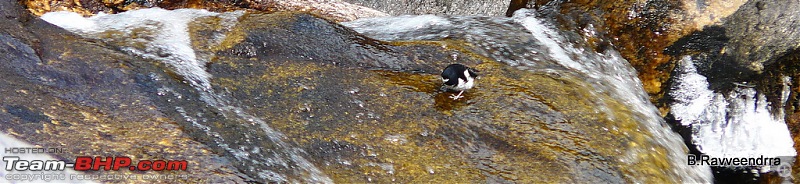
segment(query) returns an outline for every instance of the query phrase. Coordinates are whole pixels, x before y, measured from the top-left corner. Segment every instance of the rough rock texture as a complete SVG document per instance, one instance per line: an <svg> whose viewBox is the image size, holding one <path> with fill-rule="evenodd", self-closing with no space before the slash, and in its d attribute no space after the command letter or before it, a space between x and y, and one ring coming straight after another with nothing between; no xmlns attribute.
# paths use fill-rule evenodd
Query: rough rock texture
<svg viewBox="0 0 800 184"><path fill-rule="evenodd" d="M731 81L749 81L765 71L766 66L772 64L800 47L800 24L797 20L800 16L800 3L796 2L780 3L780 5L775 3L753 0L744 4L732 15L723 19L723 22L718 25L707 26L677 41L665 51L670 54L691 54L702 60L698 65L701 73L709 78L709 81L715 89L722 89Z"/></svg>
<svg viewBox="0 0 800 184"><path fill-rule="evenodd" d="M681 3L677 1L667 0L645 1L616 1L612 2L590 1L564 1L556 2L527 0L529 1L514 1L509 8L507 15L520 8L530 8L537 9L545 15L558 20L565 29L580 33L598 50L602 50L608 47L613 47L636 68L647 92L651 95L653 102L657 102L663 94L663 84L668 78L672 67L669 63L670 56L662 53L663 49L682 36L690 31L685 29L686 25L679 21L683 15Z"/></svg>
<svg viewBox="0 0 800 184"><path fill-rule="evenodd" d="M198 174L178 180L127 180L123 182L244 182L247 177L240 173L224 158L212 153L208 147L187 136L175 122L159 112L143 91L148 89L135 83L137 77L144 74L168 76L164 72L138 58L130 57L101 44L88 41L41 20L35 19L14 2L2 1L0 5L0 11L4 16L0 17L0 97L0 129L5 133L41 146L66 149L65 153L55 156L65 159L73 159L77 156L127 156L135 160L156 159L187 160L189 164L187 171L154 172L122 171L92 172L96 174L106 173L142 175L147 174L183 174L189 172ZM121 182L104 180L103 182Z"/></svg>
<svg viewBox="0 0 800 184"><path fill-rule="evenodd" d="M24 21L3 19L2 51L4 64L0 65L1 131L40 145L75 148L75 152L60 156L70 158L79 155L126 155L135 158L189 159L196 177L181 182L239 182L246 181L273 182L289 181L300 182L450 182L465 183L488 182L550 183L557 182L641 182L654 183L677 182L679 177L662 172L675 166L666 157L666 149L648 141L654 139L621 102L603 93L595 93L591 85L577 77L555 73L523 71L466 51L463 41L455 40L423 42L382 42L370 39L332 22L307 14L285 13L265 14L247 13L220 43L206 36L219 33L221 18L206 18L190 24L192 44L199 56L209 58L206 71L212 75L211 86L217 94L195 89L171 67L157 61L129 56L118 51L134 42L87 41L39 20ZM466 93L466 98L455 102L438 90L438 70L453 61L453 53L460 56L458 62L476 67L484 76L476 88ZM628 149L652 149L649 154L628 155ZM599 105L608 109L597 111Z"/></svg>
<svg viewBox="0 0 800 184"><path fill-rule="evenodd" d="M714 25L718 25L726 18L738 10L740 6L749 1L746 0L715 0L711 1L707 0L682 0L681 2L684 14L682 20L694 25L694 30L702 30L704 26ZM689 25L686 29L692 29Z"/></svg>
<svg viewBox="0 0 800 184"><path fill-rule="evenodd" d="M516 0L511 2L507 15L520 8L534 8L545 14L558 20L565 29L573 30L583 34L586 40L595 45L596 49L601 50L607 47L612 47L619 51L637 70L642 81L645 89L651 96L651 100L661 108L662 114L666 114L668 110L663 100L664 92L668 85L664 85L668 80L676 59L669 54L664 53L665 49L681 38L708 25L719 25L720 21L734 12L745 0L695 1L688 0L620 1L609 2L597 1L552 1Z"/></svg>
<svg viewBox="0 0 800 184"><path fill-rule="evenodd" d="M229 0L207 1L183 0L130 0L109 2L96 0L66 1L54 1L24 0L30 11L37 15L48 12L66 10L91 15L99 12L114 13L135 9L153 7L160 7L168 9L187 8L202 8L218 12L239 9L251 9L269 12L282 11L307 11L337 21L347 21L359 18L404 14L486 15L493 16L502 15L504 11L509 17L518 8L533 8L552 13L546 16L554 16L568 28L584 34L587 40L599 50L611 46L617 49L637 70L646 90L652 97L652 101L662 106L662 114L667 111L661 100L666 86L662 84L667 81L674 62L672 56L663 53L664 49L671 45L680 38L707 25L718 25L720 20L732 14L745 0L695 1L687 1L664 0L641 2L637 1L619 1L615 2L583 1L554 2L544 1L511 1L495 2L473 1L462 2L448 1L422 1L408 2L355 0L347 1L322 1L318 0L296 1L237 1ZM381 12L357 5L375 8Z"/></svg>
<svg viewBox="0 0 800 184"><path fill-rule="evenodd" d="M758 91L766 95L773 110L784 109L786 113L786 122L795 143L795 150L800 150L798 144L800 137L800 119L798 114L800 106L797 94L800 93L800 69L797 50L800 45L800 29L798 23L800 7L800 3L795 2L751 0L743 4L731 15L722 19L718 24L706 26L678 40L664 51L669 54L680 55L690 55L700 61L696 65L701 73L707 77L711 88L717 91L724 91L729 90L736 84L746 84L755 86ZM791 77L791 92L785 105L781 101L781 94L783 87L782 79L785 75ZM792 175L798 179L800 167L795 162ZM778 180L776 176L770 174L765 181Z"/></svg>
<svg viewBox="0 0 800 184"><path fill-rule="evenodd" d="M730 38L730 42L720 51L723 59L759 73L763 72L764 66L772 64L787 53L800 47L800 2L796 1L781 2L761 0L751 0L739 8L737 12L725 19L724 27L726 37Z"/></svg>
<svg viewBox="0 0 800 184"><path fill-rule="evenodd" d="M781 86L781 76L792 76L795 82L792 86L798 86L794 77L796 71L794 63L797 50L800 45L800 25L796 19L800 19L800 3L796 2L778 3L755 0L744 4L732 15L723 19L719 25L706 26L701 30L696 31L678 40L665 50L665 53L675 55L691 55L701 62L696 64L699 72L707 77L712 89L717 90L725 90L731 86L733 82L754 82L766 93L773 105L779 107L780 90L776 90Z"/></svg>
<svg viewBox="0 0 800 184"><path fill-rule="evenodd" d="M593 94L580 87L588 84L567 76L558 77L521 71L493 61L470 57L461 57L458 62L474 66L484 74L478 89L469 91L465 100L454 102L438 90L438 70L449 64L450 54L458 50L439 50L445 48L459 47L457 43L434 42L394 46L364 38L349 36L348 31L306 15L265 15L253 14L241 19L243 38L229 38L238 42L224 43L217 55L219 61L211 64L208 69L215 77L214 84L217 88L226 89L244 106L264 119L308 151L311 159L337 182L522 182L575 182L580 181L613 182L631 180L625 176L643 176L652 182L673 180L655 171L669 163L657 151L652 155L639 155L647 162L658 166L630 171L614 157L625 154L611 148L649 145L643 141L648 133L625 136L617 136L640 128L624 110L611 115L595 114L592 104L605 103L614 109L624 109L610 97L589 97ZM604 131L597 126L620 127L616 130ZM315 45L314 50L303 45Z"/></svg>
<svg viewBox="0 0 800 184"><path fill-rule="evenodd" d="M343 0L354 4L372 8L392 15L420 15L425 14L448 15L470 15L493 16L503 16L511 0L494 1L490 0L416 0L412 1L404 0L347 0Z"/></svg>

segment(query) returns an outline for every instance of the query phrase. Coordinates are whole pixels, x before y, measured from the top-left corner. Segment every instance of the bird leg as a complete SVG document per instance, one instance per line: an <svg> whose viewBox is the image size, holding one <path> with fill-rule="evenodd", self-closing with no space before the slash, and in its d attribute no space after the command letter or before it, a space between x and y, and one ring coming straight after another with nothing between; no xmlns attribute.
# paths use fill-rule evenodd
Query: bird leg
<svg viewBox="0 0 800 184"><path fill-rule="evenodd" d="M452 95L448 98L453 98L451 99L456 100L460 98L465 97L460 95L465 91L461 91L457 94L459 95Z"/></svg>

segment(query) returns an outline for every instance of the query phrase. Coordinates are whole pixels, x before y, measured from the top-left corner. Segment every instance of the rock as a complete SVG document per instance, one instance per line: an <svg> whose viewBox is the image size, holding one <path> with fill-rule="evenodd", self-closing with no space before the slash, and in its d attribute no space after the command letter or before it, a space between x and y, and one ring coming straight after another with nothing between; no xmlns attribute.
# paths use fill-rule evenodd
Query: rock
<svg viewBox="0 0 800 184"><path fill-rule="evenodd" d="M617 111L612 115L594 111L591 104L606 103L613 109L626 108L608 96L598 97L578 86L589 85L569 76L555 77L550 75L519 70L504 64L472 57L468 54L441 48L458 47L444 42L423 42L398 45L352 35L348 30L305 14L244 14L239 23L242 37L228 38L239 42L224 43L216 52L217 60L209 65L208 71L215 77L212 83L216 91L225 91L241 106L264 121L308 152L308 158L335 182L487 182L535 182L593 181L600 182L636 181L675 181L671 176L631 168L619 160L624 150L639 146L654 146L645 141L649 135L634 133L640 126L629 114ZM445 52L459 54L459 62L474 66L484 74L476 89L468 91L465 101L453 101L446 97L450 94L438 92L438 70L450 63L451 56ZM641 162L669 165L666 157L641 155ZM592 127L610 126L618 128L607 131ZM536 171L538 175L529 175L530 171ZM616 116L613 121L606 116Z"/></svg>
<svg viewBox="0 0 800 184"><path fill-rule="evenodd" d="M139 29L84 32L92 41L74 36L37 20L26 29L42 42L23 50L28 43L4 47L20 58L0 68L5 75L0 86L24 86L23 91L0 87L6 109L0 115L0 120L12 122L2 128L41 145L69 145L92 155L129 154L136 158L182 159L185 155L200 155L190 158L209 167L185 182L203 181L204 177L221 177L227 181L288 182L521 182L680 182L693 176L683 176L671 156L683 154L684 147L666 147L661 140L673 138L640 122L642 115L627 103L631 100L594 91L595 82L567 72L564 66L541 65L551 72L522 69L487 58L461 37L430 41L385 42L371 39L326 19L303 13L235 13L217 14L180 9L180 13L201 15L187 22L187 42L193 54L166 52L175 48L158 46L159 26L144 26ZM438 71L452 62L463 63L482 71L477 87L467 92L467 97L456 102L446 97L451 94L439 91ZM526 35L511 43L537 43L526 30L518 27L509 35ZM191 74L209 74L206 82ZM546 55L533 54L550 62ZM94 142L120 147L103 147ZM195 71L183 67L201 67ZM195 61L183 56L197 56ZM147 10L156 14L164 10Z"/></svg>
<svg viewBox="0 0 800 184"><path fill-rule="evenodd" d="M711 25L676 42L668 51L678 54L683 53L698 55L693 53L700 52L703 62L698 64L702 73L707 76L712 84L720 84L732 81L747 81L752 77L763 72L765 67L774 63L800 46L800 40L794 39L799 34L795 20L796 8L800 3L791 3L779 6L770 6L768 2L758 1L748 1L729 17L725 18L721 25ZM702 48L696 48L695 45L707 45ZM705 37L713 37L713 39L702 39Z"/></svg>
<svg viewBox="0 0 800 184"><path fill-rule="evenodd" d="M706 26L719 25L728 17L739 10L741 6L749 1L746 0L725 0L703 1L697 1L685 0L681 1L683 14L679 20L685 22L687 30L687 31L694 30L702 30Z"/></svg>
<svg viewBox="0 0 800 184"><path fill-rule="evenodd" d="M571 1L555 2L522 0L512 2L506 15L510 16L513 11L523 8L532 8L558 21L564 29L579 33L598 50L603 50L608 47L614 48L620 52L622 56L632 64L637 71L646 91L650 94L652 102L661 108L662 115L666 115L668 108L663 99L665 91L669 86L664 84L669 80L670 74L677 60L669 54L665 54L664 50L683 37L708 25L719 25L721 21L730 15L746 1L740 0L700 1L674 1L662 0L642 2L638 1L620 1L610 2L588 1Z"/></svg>
<svg viewBox="0 0 800 184"><path fill-rule="evenodd" d="M467 15L490 16L502 16L510 3L510 0L497 1L475 0L458 1L452 0L441 1L431 0L419 0L415 1L395 0L386 1L366 0L344 0L347 2L358 5L371 8L393 15L420 15L424 14L447 15Z"/></svg>
<svg viewBox="0 0 800 184"><path fill-rule="evenodd" d="M615 48L637 71L646 91L650 94L652 102L657 103L663 94L664 84L669 77L669 73L663 71L671 71L670 56L662 53L663 49L689 31L685 29L685 22L680 21L683 16L681 2L661 0L657 1L620 1L610 2L588 1L568 1L556 2L534 1L513 1L506 15L510 15L516 10L522 8L535 9L544 15L556 20L563 29L581 34L596 50L601 51L607 48Z"/></svg>
<svg viewBox="0 0 800 184"><path fill-rule="evenodd" d="M135 83L137 76L144 75L168 76L164 71L145 61L108 49L105 45L88 41L39 19L25 20L29 15L17 5L0 1L0 12L6 15L0 18L0 66L0 123L0 128L4 133L40 146L65 149L64 153L55 155L70 162L78 156L129 156L135 161L149 159L185 160L189 163L188 169L194 174L178 180L142 180L144 174L182 174L183 171L157 172L113 171L97 171L89 174L124 174L138 176L139 180L126 180L122 182L243 182L247 178L222 157L211 153L208 147L193 140L181 131L180 127L162 113L156 111L155 106L142 91L148 88ZM100 180L100 182L120 182L113 180Z"/></svg>
<svg viewBox="0 0 800 184"><path fill-rule="evenodd" d="M773 1L751 0L746 3L742 6L732 15L725 19L723 26L725 29L725 36L730 38L730 42L723 48L721 60L727 60L757 73L761 73L766 65L770 65L791 51L796 50L800 45L800 21L800 2L793 1L779 4Z"/></svg>
<svg viewBox="0 0 800 184"><path fill-rule="evenodd" d="M780 108L780 90L776 90L782 86L782 76L794 76L794 67L789 60L800 45L800 40L796 39L799 33L796 21L797 7L800 3L790 3L776 6L764 1L750 1L740 6L738 10L718 24L705 26L703 30L699 30L678 40L664 52L675 56L690 55L700 62L696 64L699 73L707 77L712 89L718 91L729 91L735 83L752 83L763 88L759 91L768 90L767 94L775 109Z"/></svg>
<svg viewBox="0 0 800 184"><path fill-rule="evenodd" d="M796 38L798 33L797 24L797 9L800 4L796 2L775 2L752 0L737 6L737 10L726 17L720 19L678 40L666 49L666 53L681 57L686 56L693 59L699 73L706 77L710 89L719 94L732 93L743 88L752 88L768 102L768 108L773 119L785 120L797 151L798 129L797 107L798 101L796 96L798 83L797 49L800 44ZM773 174L766 177L765 181L780 180L779 176ZM738 97L726 97L726 100L735 99L748 99L739 95ZM735 112L735 104L724 111ZM800 176L795 168L792 173L795 177ZM744 125L734 124L727 127L740 127ZM721 131L726 132L731 132L733 128L729 128ZM787 82L784 77L792 77ZM734 118L724 118L724 122ZM765 126L761 121L759 126ZM798 168L796 162L793 167ZM774 143L779 141L768 140Z"/></svg>

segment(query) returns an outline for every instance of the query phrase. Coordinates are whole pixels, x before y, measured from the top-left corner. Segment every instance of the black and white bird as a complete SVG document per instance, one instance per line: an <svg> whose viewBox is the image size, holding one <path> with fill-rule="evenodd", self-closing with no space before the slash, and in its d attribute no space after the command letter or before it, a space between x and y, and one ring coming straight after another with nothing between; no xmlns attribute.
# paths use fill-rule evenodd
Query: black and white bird
<svg viewBox="0 0 800 184"><path fill-rule="evenodd" d="M455 100L464 97L460 95L466 90L473 88L475 85L477 75L476 73L477 71L464 65L460 64L451 64L444 69L441 75L443 82L443 89L451 91L459 91L458 95L452 95L448 98Z"/></svg>

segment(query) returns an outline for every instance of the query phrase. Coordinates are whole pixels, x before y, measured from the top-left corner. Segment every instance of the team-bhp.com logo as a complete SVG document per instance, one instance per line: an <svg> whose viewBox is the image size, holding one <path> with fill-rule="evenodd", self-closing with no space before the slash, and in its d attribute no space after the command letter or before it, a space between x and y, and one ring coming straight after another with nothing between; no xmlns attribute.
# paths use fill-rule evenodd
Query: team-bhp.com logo
<svg viewBox="0 0 800 184"><path fill-rule="evenodd" d="M151 170L155 171L174 170L186 170L188 165L187 160L181 160L177 161L171 160L142 160L135 164L133 162L129 157L94 157L94 158L86 156L77 157L74 163L66 163L65 161L57 160L22 160L17 156L5 156L1 159L6 163L5 171L63 171L67 168L72 168L77 171L85 171L92 170L96 171L103 170L112 170L116 171L122 169L145 171Z"/></svg>

